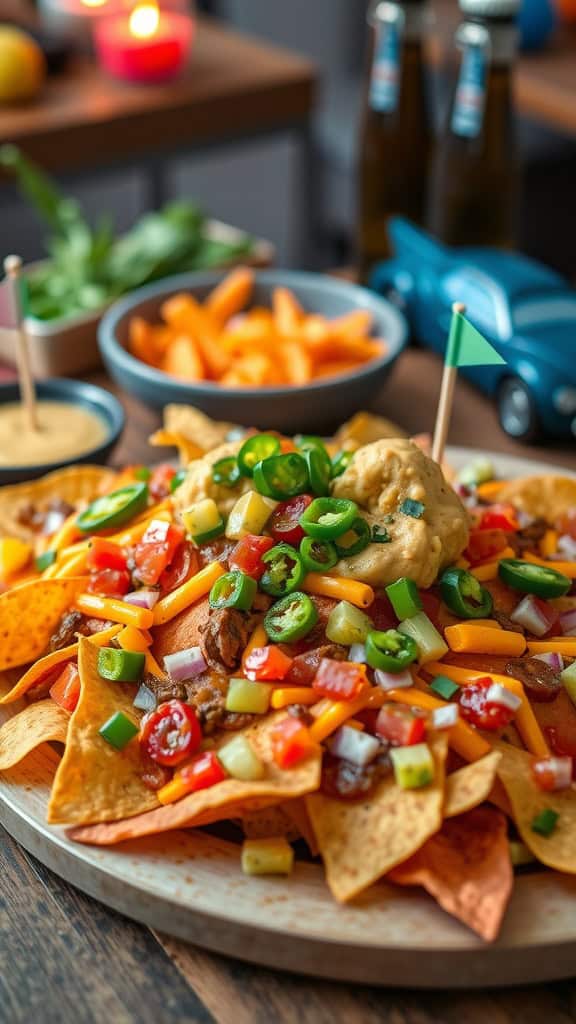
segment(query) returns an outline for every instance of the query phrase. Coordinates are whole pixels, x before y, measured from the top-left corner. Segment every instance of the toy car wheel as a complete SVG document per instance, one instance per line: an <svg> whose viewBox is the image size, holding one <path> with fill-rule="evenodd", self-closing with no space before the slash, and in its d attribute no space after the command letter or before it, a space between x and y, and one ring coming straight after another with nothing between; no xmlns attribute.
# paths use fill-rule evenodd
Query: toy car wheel
<svg viewBox="0 0 576 1024"><path fill-rule="evenodd" d="M505 432L510 436L518 440L531 441L538 439L541 433L535 401L527 385L519 377L509 377L502 382L498 390L497 401L500 424Z"/></svg>

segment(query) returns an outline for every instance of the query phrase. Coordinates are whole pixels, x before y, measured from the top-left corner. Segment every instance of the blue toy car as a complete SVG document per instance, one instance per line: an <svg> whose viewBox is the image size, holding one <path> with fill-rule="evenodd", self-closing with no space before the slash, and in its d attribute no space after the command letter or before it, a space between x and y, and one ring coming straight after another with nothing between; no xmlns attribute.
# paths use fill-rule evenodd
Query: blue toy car
<svg viewBox="0 0 576 1024"><path fill-rule="evenodd" d="M370 282L371 287L395 301L406 315L417 340L441 353L445 350L449 330L452 304L456 301L465 303L467 317L490 342L506 361L506 365L468 368L461 371L486 393L495 397L502 427L513 438L528 441L538 440L547 435L558 437L576 437L576 293L561 276L546 267L523 256L487 248L447 248L403 218L393 218L388 227L395 257L376 266Z"/></svg>

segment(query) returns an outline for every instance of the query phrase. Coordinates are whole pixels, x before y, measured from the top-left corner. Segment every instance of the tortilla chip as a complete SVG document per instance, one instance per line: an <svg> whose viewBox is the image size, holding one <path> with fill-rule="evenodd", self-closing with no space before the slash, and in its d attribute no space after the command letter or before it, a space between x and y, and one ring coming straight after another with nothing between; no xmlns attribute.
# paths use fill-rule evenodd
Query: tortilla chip
<svg viewBox="0 0 576 1024"><path fill-rule="evenodd" d="M533 780L531 771L532 755L507 743L498 740L496 745L502 756L498 769L498 774L512 806L513 820L524 843L540 862L556 870L576 875L576 792L573 788L551 792L543 792ZM536 815L547 807L559 815L555 829L548 838L533 831L531 825Z"/></svg>
<svg viewBox="0 0 576 1024"><path fill-rule="evenodd" d="M235 427L233 423L214 421L200 410L194 407L185 405L169 404L164 408L164 430L170 434L179 435L200 448L203 452L207 452L215 448L226 440L227 436Z"/></svg>
<svg viewBox="0 0 576 1024"><path fill-rule="evenodd" d="M44 743L50 741L65 743L71 715L50 699L30 704L30 705L4 723L0 729L0 772L9 769L26 757L32 750Z"/></svg>
<svg viewBox="0 0 576 1024"><path fill-rule="evenodd" d="M35 580L0 595L0 671L30 663L44 655L48 647L50 639L65 612L71 608L77 596L85 589L86 580L82 578Z"/></svg>
<svg viewBox="0 0 576 1024"><path fill-rule="evenodd" d="M47 677L51 675L58 669L62 671L67 662L76 660L78 649L78 642L56 651L52 652L35 662L0 699L0 704L11 703L23 697L29 690Z"/></svg>
<svg viewBox="0 0 576 1024"><path fill-rule="evenodd" d="M252 811L246 811L241 820L241 826L245 836L249 838L256 838L285 837L289 843L300 838L300 831L285 812L286 804L277 804L263 809Z"/></svg>
<svg viewBox="0 0 576 1024"><path fill-rule="evenodd" d="M319 853L319 849L306 806L306 799L303 797L288 801L282 805L282 810L292 822L307 845L311 854L316 857Z"/></svg>
<svg viewBox="0 0 576 1024"><path fill-rule="evenodd" d="M495 494L493 500L499 502L511 503L517 508L534 517L543 518L549 522L554 522L576 506L576 478L552 475L542 475L522 478L504 482Z"/></svg>
<svg viewBox="0 0 576 1024"><path fill-rule="evenodd" d="M200 457L204 454L204 450L195 443L189 440L183 435L179 433L173 433L166 430L158 430L148 438L148 443L153 447L176 447L179 453L180 465L185 468L192 460Z"/></svg>
<svg viewBox="0 0 576 1024"><path fill-rule="evenodd" d="M407 437L406 432L393 422L381 416L366 411L362 411L357 413L340 427L334 436L335 443L340 447L360 447L378 440L395 437Z"/></svg>
<svg viewBox="0 0 576 1024"><path fill-rule="evenodd" d="M79 502L89 502L112 485L116 475L114 471L101 466L79 465L55 471L39 479L18 484L0 487L0 522L2 535L19 537L24 540L34 541L36 537L34 531L20 521L20 513L23 508L31 503L40 510L47 506L52 500L57 499L74 506Z"/></svg>
<svg viewBox="0 0 576 1024"><path fill-rule="evenodd" d="M289 770L280 769L272 759L270 732L273 725L286 715L282 712L256 722L233 736L243 734L266 765L266 777L256 781L245 781L229 778L210 788L191 794L178 802L121 822L73 830L68 834L73 840L98 845L109 845L126 840L181 828L210 824L220 820L240 818L248 811L262 808L304 795L318 788L320 780L320 754L311 757ZM228 733L220 739L220 747L231 740L232 735Z"/></svg>
<svg viewBox="0 0 576 1024"><path fill-rule="evenodd" d="M445 822L440 832L428 840L416 854L391 872L387 878L399 885L420 885L428 891L445 911L460 920L489 943L497 937L513 885L513 873L508 845L506 819L499 811L485 807L478 807L455 819Z"/></svg>
<svg viewBox="0 0 576 1024"><path fill-rule="evenodd" d="M435 778L429 786L419 789L401 789L391 775L382 781L366 800L346 801L316 793L306 799L306 805L325 866L327 881L333 895L340 903L350 900L415 852L441 827L444 796L444 768L447 749L446 735L437 734L431 741L436 767Z"/></svg>
<svg viewBox="0 0 576 1024"><path fill-rule="evenodd" d="M142 768L140 750L137 740L133 740L122 750L116 750L99 735L99 728L118 710L134 721L139 721L142 716L133 706L135 685L107 681L98 674L97 667L99 649L87 639L83 637L79 643L79 657L78 662L81 684L80 700L71 718L66 751L55 778L48 810L48 821L52 823L83 823L115 820L148 810L159 805L155 793L146 787L141 777Z"/></svg>
<svg viewBox="0 0 576 1024"><path fill-rule="evenodd" d="M496 777L497 767L502 755L497 751L493 751L477 761L469 764L447 776L444 811L444 818L450 818L468 811L482 803L489 798Z"/></svg>

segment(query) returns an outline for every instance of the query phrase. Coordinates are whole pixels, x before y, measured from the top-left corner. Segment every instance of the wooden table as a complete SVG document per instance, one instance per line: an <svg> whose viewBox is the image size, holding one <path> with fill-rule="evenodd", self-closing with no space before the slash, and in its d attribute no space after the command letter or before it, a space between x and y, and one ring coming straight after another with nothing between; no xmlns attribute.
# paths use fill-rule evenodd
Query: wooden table
<svg viewBox="0 0 576 1024"><path fill-rule="evenodd" d="M309 158L309 120L313 105L316 77L314 67L308 60L265 43L252 40L209 19L200 18L190 67L178 81L161 85L135 85L107 78L92 60L79 57L66 73L51 78L38 102L25 106L0 109L0 142L18 143L27 155L50 171L94 174L121 165L147 169L149 185L148 207L157 208L167 197L165 170L167 156L242 138L294 133L302 142L304 160Z"/></svg>
<svg viewBox="0 0 576 1024"><path fill-rule="evenodd" d="M41 1024L98 1024L106 1018L113 1024L191 1022L229 1024L350 1024L357 1021L363 1024L486 1024L489 1020L502 1024L566 1024L576 1018L576 984L564 983L499 992L469 993L425 993L357 988L274 973L208 954L134 924L80 893L39 864L2 832L0 839L0 1021L12 1024L34 1020ZM413 348L404 356L380 397L376 407L412 432L430 430L441 371L439 359L430 352ZM465 382L459 383L450 441L546 459L576 469L573 445L531 450L507 440L498 427L493 407ZM113 461L146 461L151 458L145 437L157 426L157 417L134 400L125 400L129 425ZM91 378L107 383L102 373Z"/></svg>

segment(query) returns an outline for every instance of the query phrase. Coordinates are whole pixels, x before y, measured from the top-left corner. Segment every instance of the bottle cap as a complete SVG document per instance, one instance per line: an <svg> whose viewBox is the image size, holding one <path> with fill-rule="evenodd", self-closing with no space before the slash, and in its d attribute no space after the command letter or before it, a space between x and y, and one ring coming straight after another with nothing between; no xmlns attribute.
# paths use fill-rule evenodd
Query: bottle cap
<svg viewBox="0 0 576 1024"><path fill-rule="evenodd" d="M459 6L461 11L466 15L483 18L512 18L517 15L520 7L520 0L459 0Z"/></svg>

